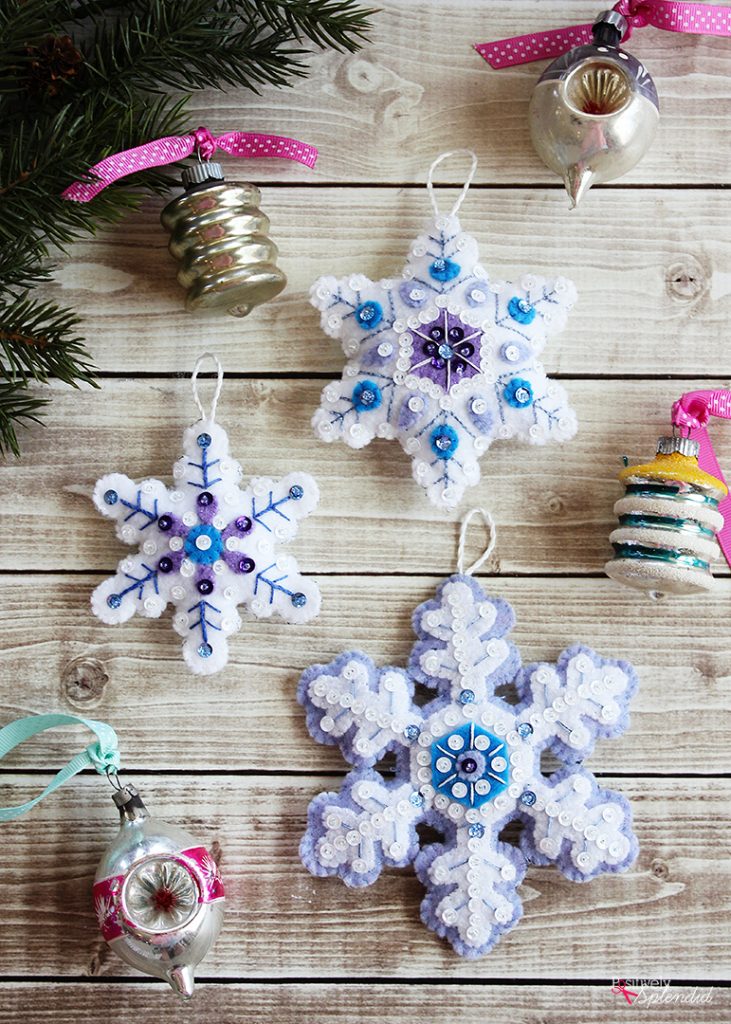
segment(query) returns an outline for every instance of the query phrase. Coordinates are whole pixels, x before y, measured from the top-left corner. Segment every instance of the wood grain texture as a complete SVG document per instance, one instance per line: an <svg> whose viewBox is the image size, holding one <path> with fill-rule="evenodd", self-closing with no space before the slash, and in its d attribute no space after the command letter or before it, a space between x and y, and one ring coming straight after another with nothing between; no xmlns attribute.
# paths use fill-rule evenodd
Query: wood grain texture
<svg viewBox="0 0 731 1024"><path fill-rule="evenodd" d="M429 978L477 980L514 977L592 979L616 976L725 979L731 947L731 933L723 926L731 907L731 862L722 853L731 841L731 827L726 812L731 794L730 780L716 780L711 787L696 779L602 779L606 786L619 789L630 799L641 850L637 864L625 874L603 876L583 886L568 881L551 870L530 869L521 890L525 912L522 922L486 957L476 962L462 959L419 924L420 884L408 871L386 871L372 888L350 891L339 879L314 879L300 866L297 850L309 800L323 789L338 789L337 778L249 778L215 776L137 780L151 811L188 828L208 844L217 843L228 895L227 920L219 940L198 974L237 978ZM85 776L3 832L14 855L3 871L1 894L4 923L0 935L0 961L6 974L89 975L130 973L106 947L98 932L90 904L90 885L96 862L116 826L108 786L101 779ZM2 778L18 801L32 797L42 779L10 775Z"/></svg>
<svg viewBox="0 0 731 1024"><path fill-rule="evenodd" d="M481 158L479 181L513 183L556 182L532 150L527 125L527 112L531 91L547 61L495 72L471 49L474 43L594 20L598 9L595 2L555 0L483 0L479 4L471 0L387 0L374 20L372 38L357 55L320 54L311 61L312 77L287 93L265 88L255 100L240 93L205 93L194 100L192 123L204 121L216 132L242 127L294 135L320 147L321 155L315 172L277 162L260 161L255 170L259 181L396 182L423 180L425 168L438 152L470 144ZM640 164L621 180L624 187L633 183L728 183L731 178L731 142L725 129L731 110L728 82L728 40L682 35L646 28L636 32L627 47L651 70L660 96L661 122L653 146Z"/></svg>
<svg viewBox="0 0 731 1024"><path fill-rule="evenodd" d="M437 578L323 578L323 611L317 621L300 628L246 618L242 631L230 640L230 664L220 676L202 680L184 671L169 615L155 621L135 619L120 627L104 626L89 613L88 596L98 578L83 576L30 576L23 585L28 605L17 605L17 577L0 577L0 615L4 639L0 657L0 722L29 713L55 709L110 721L120 736L126 765L131 769L342 771L345 765L337 749L321 747L310 739L295 695L300 669L311 663L326 663L346 649L365 650L379 664L406 665L412 643L411 614L416 605L433 596ZM728 621L731 580L719 581L718 601L707 600L702 631L691 615L692 599L675 603L629 601L620 587L608 580L485 578L487 592L507 598L514 606L518 623L512 635L525 661L554 660L567 645L579 639L607 656L630 659L638 671L641 688L631 704L631 731L618 740L599 743L590 763L595 771L633 773L731 773L731 750L726 740L731 730L731 650ZM61 764L78 749L80 734L61 730L42 741L45 764ZM3 764L30 767L38 764L38 742L10 755Z"/></svg>
<svg viewBox="0 0 731 1024"><path fill-rule="evenodd" d="M600 984L555 985L499 985L484 983L459 987L435 984L384 985L327 984L198 984L194 1003L184 1007L164 990L162 984L125 985L113 982L82 985L63 983L11 983L3 986L0 1007L0 1024L75 1024L80 1020L107 1019L112 1005L116 1024L137 1024L153 1012L156 1024L178 1024L185 1021L215 1021L225 1024L401 1024L452 1024L457 1016L462 1024L577 1024L600 1020L602 1024L627 1024L627 1005L623 996L611 993L610 981ZM650 1024L688 1024L688 1020L727 1024L731 1012L731 995L728 989L696 986L647 987L638 1002L633 1000L634 1013Z"/></svg>
<svg viewBox="0 0 731 1024"><path fill-rule="evenodd" d="M727 224L727 199L722 191L615 190L592 196L569 215L564 194L544 189L472 189L461 212L463 228L479 240L482 261L494 278L515 279L530 271L552 276L563 274L576 282L579 298L562 335L548 343L543 360L550 371L577 375L698 373L699 364L720 375L731 374L731 356L724 329L731 313L731 246ZM58 301L69 302L82 313L97 365L105 372L179 372L192 366L204 340L212 338L228 372L325 372L340 375L345 360L339 345L319 330L319 314L308 305L310 285L322 274L341 276L358 271L374 279L400 274L412 242L431 213L424 185L417 188L267 188L261 203L272 219L271 233L281 250L280 263L289 280L287 291L246 318L198 316L184 312L184 290L175 282L176 264L167 251L167 236L158 221L162 201L150 201L122 227L79 245L64 259L47 294ZM465 172L464 159L444 164L455 181ZM433 151L426 149L416 179L424 182ZM456 195L453 189L438 193L443 206Z"/></svg>
<svg viewBox="0 0 731 1024"><path fill-rule="evenodd" d="M233 381L225 383L217 417L229 432L232 451L250 475L282 476L294 468L312 473L319 483L322 498L316 513L305 522L290 549L305 571L350 573L431 572L442 574L454 572L457 529L442 512L433 508L412 481L410 459L396 442L379 440L356 452L339 441L329 445L315 438L309 424L323 385L320 381ZM196 417L188 379L177 380L107 381L99 392L58 390L44 426L26 432L24 460L6 476L0 515L0 569L112 570L123 553L110 523L97 513L89 499L95 480L107 472L120 471L139 481L152 475L171 483L172 464L179 456L183 430ZM653 453L658 434L668 432L670 405L685 389L725 386L725 382L574 381L567 385L579 419L579 434L571 443L539 449L513 442L496 442L482 460L483 482L469 491L464 504L486 504L495 514L500 539L489 569L505 573L600 573L612 550L607 540L614 523L613 504L622 492L617 480L622 454L643 462ZM721 464L731 465L731 431L720 424L712 429ZM627 606L645 609L647 601L626 593Z"/></svg>
<svg viewBox="0 0 731 1024"><path fill-rule="evenodd" d="M628 44L655 76L663 110L658 137L641 165L569 215L562 187L531 150L526 117L531 88L546 63L493 72L471 49L472 42L592 20L597 4L562 0L385 0L360 54L316 53L310 78L285 91L202 93L191 104L191 124L295 134L322 150L316 171L279 161L225 162L228 177L258 180L289 284L282 296L243 320L187 316L159 216L162 200L150 200L122 226L76 246L62 261L47 296L79 310L93 357L106 376L99 391L55 388L46 426L23 431L24 460L0 471L0 722L35 711L72 711L110 721L119 731L123 757L153 811L218 846L229 895L227 926L201 970L200 993L190 1007L124 967L98 937L89 890L97 859L117 826L106 783L87 774L16 823L5 825L0 885L0 1024L77 1024L113 1018L123 1024L456 1024L614 1024L632 1012L609 988L612 976L686 981L675 992L704 1002L634 1006L635 1014L659 1024L726 1024L731 1017L729 978L731 750L730 580L724 567L714 596L651 602L603 578L621 455L644 461L666 427L671 403L684 389L727 386L730 378L731 256L726 189L731 182L729 41L643 29ZM547 870L532 869L521 888L526 918L488 957L464 962L419 922L422 888L411 873L390 871L362 892L306 874L296 854L308 802L321 788L338 788L345 767L339 754L310 740L293 693L302 667L358 646L382 663L405 664L412 641L410 613L454 567L456 519L434 511L411 480L409 461L396 443L379 442L359 452L314 440L309 424L325 377L340 376L343 354L320 330L306 292L321 273L394 276L430 210L422 182L439 151L474 146L481 162L462 216L494 277L560 273L575 279L580 297L564 333L545 349L546 368L563 378L578 413L580 435L563 448L497 444L482 461L484 479L471 497L494 512L500 536L484 585L514 603L518 621L514 635L525 661L554 658L574 638L635 663L641 680L628 736L598 746L589 766L631 799L641 854L631 871L578 886ZM88 498L95 479L110 470L168 480L183 431L194 417L188 375L203 348L215 349L229 374L218 413L246 474L278 477L297 466L319 479L322 502L289 549L324 590L322 617L302 629L246 619L225 674L203 681L186 673L168 617L107 628L91 616L87 595L124 552ZM46 777L27 769L59 764L78 748L78 731L38 740L2 763L0 803L20 802L40 790ZM464 170L457 160L440 169L442 203L453 197ZM714 423L712 435L722 465L731 466L731 429Z"/></svg>

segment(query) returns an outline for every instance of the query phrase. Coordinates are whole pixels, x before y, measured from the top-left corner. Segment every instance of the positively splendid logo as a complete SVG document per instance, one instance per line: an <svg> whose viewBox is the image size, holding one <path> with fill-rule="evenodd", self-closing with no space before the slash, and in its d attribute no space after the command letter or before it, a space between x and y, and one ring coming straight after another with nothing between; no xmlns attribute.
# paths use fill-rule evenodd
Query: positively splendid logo
<svg viewBox="0 0 731 1024"><path fill-rule="evenodd" d="M689 990L671 987L670 981L662 978L612 978L611 994L622 999L628 1006L652 1006L672 1004L693 1005L711 1004L713 998L712 988L701 990L696 986Z"/></svg>

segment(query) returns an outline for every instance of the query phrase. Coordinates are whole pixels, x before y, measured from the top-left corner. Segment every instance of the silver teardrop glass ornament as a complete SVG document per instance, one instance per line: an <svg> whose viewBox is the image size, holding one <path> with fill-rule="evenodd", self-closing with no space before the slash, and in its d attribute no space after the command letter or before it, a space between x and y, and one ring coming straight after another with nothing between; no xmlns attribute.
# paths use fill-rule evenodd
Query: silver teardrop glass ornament
<svg viewBox="0 0 731 1024"><path fill-rule="evenodd" d="M563 178L573 209L593 184L609 181L621 176L637 164L651 146L659 120L659 104L654 82L644 66L635 57L618 47L628 22L614 10L600 15L594 26L594 43L574 48L552 63L540 78L533 91L529 112L531 138L537 153L548 167Z"/></svg>
<svg viewBox="0 0 731 1024"><path fill-rule="evenodd" d="M100 928L103 936L117 955L133 967L147 974L165 979L177 993L186 998L193 994L195 967L205 956L215 941L222 925L224 897L223 884L216 864L210 853L185 831L150 817L134 786L126 785L116 792L113 797L121 816L120 831L103 856L96 874L93 895Z"/></svg>

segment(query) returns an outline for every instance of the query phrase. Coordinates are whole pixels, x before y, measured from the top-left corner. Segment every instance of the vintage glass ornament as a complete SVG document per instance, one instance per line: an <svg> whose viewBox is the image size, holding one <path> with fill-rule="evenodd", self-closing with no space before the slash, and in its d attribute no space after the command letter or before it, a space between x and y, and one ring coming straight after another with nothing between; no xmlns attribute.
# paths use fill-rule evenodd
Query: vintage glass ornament
<svg viewBox="0 0 731 1024"><path fill-rule="evenodd" d="M637 164L651 146L659 120L659 107L655 84L643 64L618 46L629 25L623 15L613 9L599 15L593 27L593 43L575 47L553 62L542 75L533 91L529 111L530 134L536 151L546 165L562 178L574 208L593 184L612 180L624 174Z"/></svg>
<svg viewBox="0 0 731 1024"><path fill-rule="evenodd" d="M113 798L121 817L120 831L103 856L96 873L93 896L102 935L119 957L137 970L167 980L173 989L186 999L194 993L194 968L206 955L218 936L223 918L224 888L215 860L191 835L150 816L134 786L126 785L115 791Z"/></svg>
<svg viewBox="0 0 731 1024"><path fill-rule="evenodd" d="M143 973L167 980L174 990L187 999L194 990L194 969L213 945L220 930L223 916L224 888L215 859L199 842L186 832L150 816L134 786L118 782L120 759L116 732L106 723L71 714L30 715L0 728L0 759L21 743L42 732L62 726L84 726L95 734L96 740L69 760L39 795L21 805L0 808L0 823L11 821L23 815L82 770L92 767L114 785L113 800L121 815L120 831L101 857L93 888L94 905L102 936L121 959Z"/></svg>
<svg viewBox="0 0 731 1024"><path fill-rule="evenodd" d="M236 317L244 317L256 306L278 295L286 285L286 275L275 265L279 250L269 236L269 219L259 208L261 197L259 189L251 183L225 181L221 165L211 161L201 161L183 169L181 178L186 191L169 203L161 212L161 223L170 232L169 251L179 261L178 282L187 289L186 308L191 312L202 310L224 310Z"/></svg>
<svg viewBox="0 0 731 1024"><path fill-rule="evenodd" d="M724 517L719 510L719 502L729 493L725 483L700 468L698 462L699 442L689 437L669 436L659 438L655 460L646 464L625 467L618 476L625 487L625 495L613 506L620 523L610 536L615 556L606 563L605 571L613 579L656 596L666 593L691 594L709 590L713 585L712 564L721 554L716 537L724 524Z"/></svg>

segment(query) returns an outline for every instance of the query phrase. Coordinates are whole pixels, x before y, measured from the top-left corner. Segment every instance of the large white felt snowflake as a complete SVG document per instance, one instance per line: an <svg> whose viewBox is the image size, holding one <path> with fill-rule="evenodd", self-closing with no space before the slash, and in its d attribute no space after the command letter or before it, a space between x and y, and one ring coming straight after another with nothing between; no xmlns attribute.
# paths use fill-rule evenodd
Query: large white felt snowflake
<svg viewBox="0 0 731 1024"><path fill-rule="evenodd" d="M93 611L107 624L126 622L136 612L152 619L160 616L169 601L176 607L172 625L183 638L183 657L194 673L211 674L223 668L228 658L227 637L241 627L237 606L244 603L255 616L267 617L276 612L288 622L304 622L317 615L321 601L317 584L300 576L294 557L278 553L278 546L296 536L298 521L313 512L319 497L317 485L308 474L294 472L277 482L255 477L244 491L238 486L243 470L230 456L226 431L212 419L203 419L186 430L183 439L184 454L172 468L176 486L170 490L160 480L150 479L137 483L117 472L104 476L95 485L93 501L102 514L117 521L116 535L125 543L139 547L139 552L120 561L116 574L96 587L91 599Z"/></svg>
<svg viewBox="0 0 731 1024"><path fill-rule="evenodd" d="M312 288L311 301L320 311L323 331L340 340L348 360L340 382L329 383L323 390L320 408L312 418L316 433L327 442L340 438L355 449L368 444L374 437L397 438L412 459L414 476L436 506L451 508L459 502L466 488L480 481L479 459L495 439L518 438L533 444L570 439L577 430L576 417L561 386L548 379L538 359L548 337L561 331L577 295L573 283L562 277L550 282L528 274L517 284L491 279L480 264L476 240L462 231L457 215L437 216L414 243L401 278L372 282L360 275L320 278Z"/></svg>
<svg viewBox="0 0 731 1024"><path fill-rule="evenodd" d="M629 663L603 658L580 644L565 650L555 665L543 663L521 668L518 651L507 638L515 621L511 607L504 600L489 598L472 577L457 574L440 585L436 598L415 609L413 626L418 636L407 671L395 667L378 668L361 652L347 652L327 666L314 665L302 675L299 691L311 735L321 743L337 745L354 768L338 793L324 792L312 801L300 855L314 875L339 875L350 887L373 884L384 866L413 866L427 890L421 909L423 922L468 958L485 954L523 915L517 889L529 864L554 865L569 879L584 882L603 872L618 872L629 866L638 852L628 803L620 794L603 788L579 763L590 754L597 738L618 736L629 726L628 705L637 681ZM500 839L500 831L514 818L523 825L518 848ZM541 753L549 748L564 766L548 778L541 773ZM395 779L387 781L374 767L390 750L396 754ZM426 822L442 834L443 840L421 848L417 826ZM438 693L424 706L414 701L416 682ZM513 683L518 701L512 704L495 694L495 689Z"/></svg>

